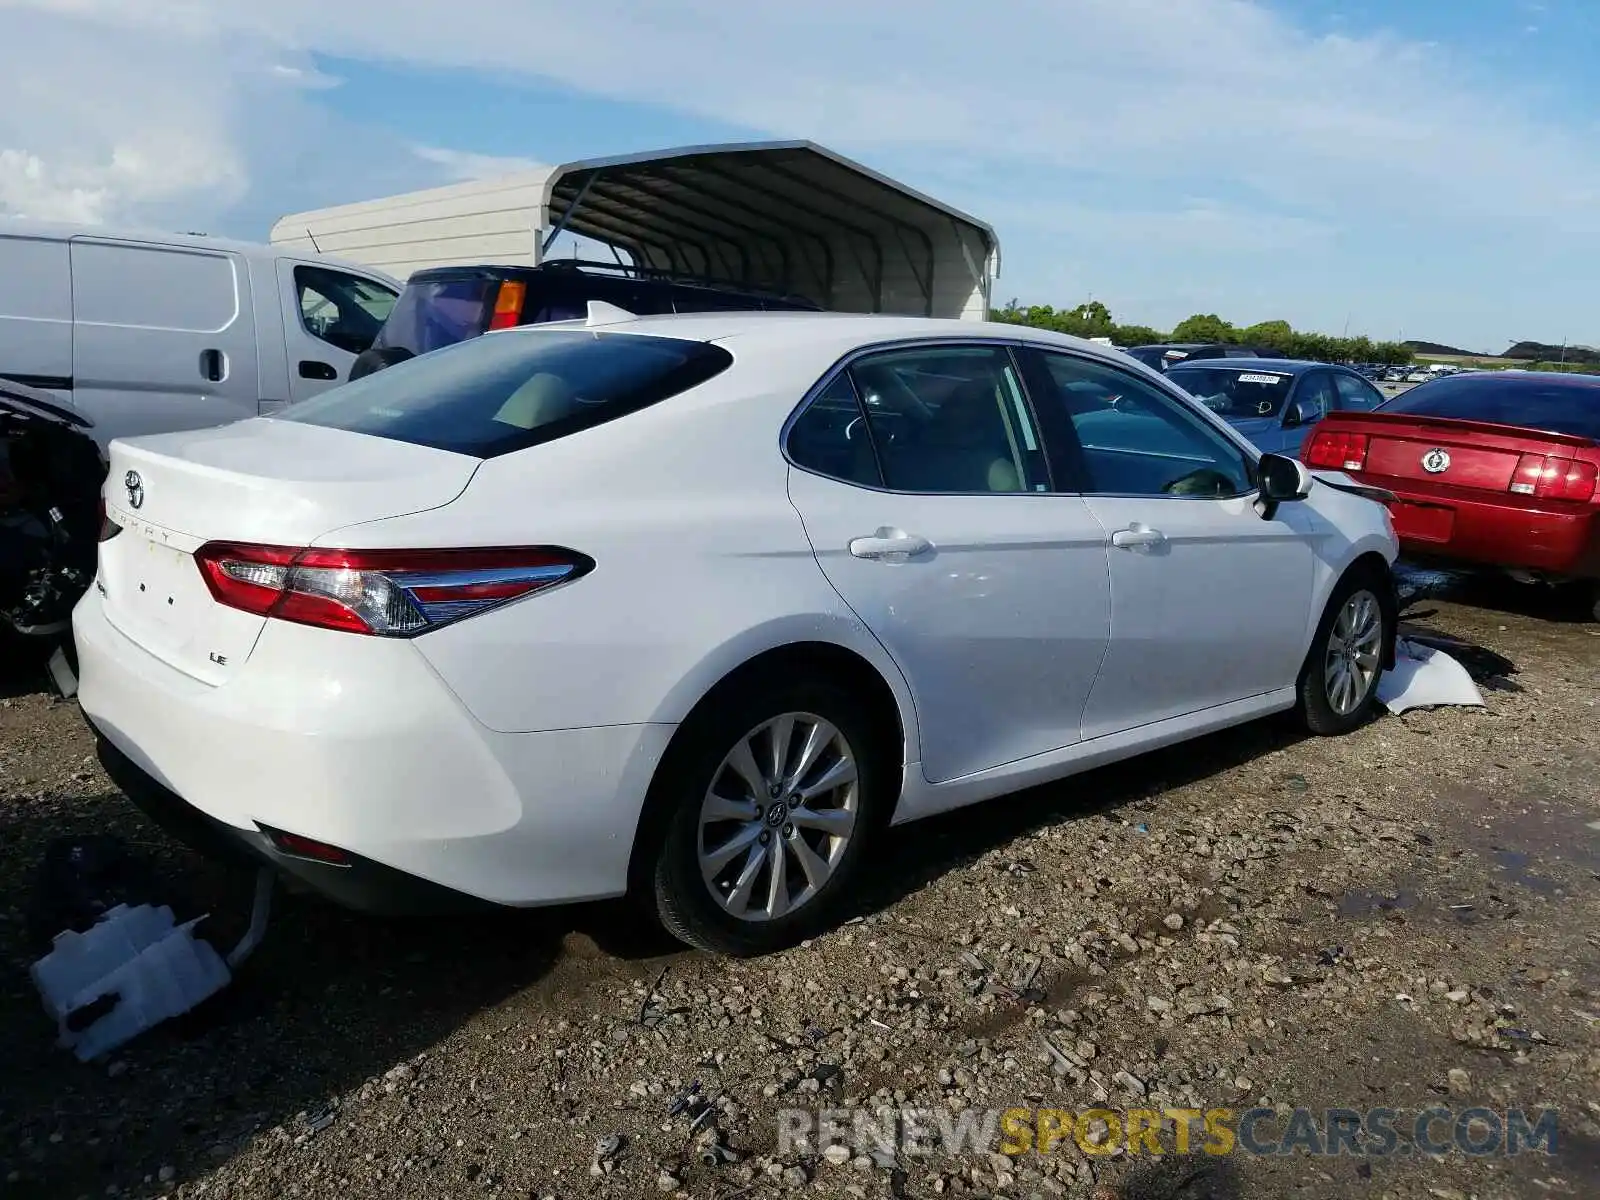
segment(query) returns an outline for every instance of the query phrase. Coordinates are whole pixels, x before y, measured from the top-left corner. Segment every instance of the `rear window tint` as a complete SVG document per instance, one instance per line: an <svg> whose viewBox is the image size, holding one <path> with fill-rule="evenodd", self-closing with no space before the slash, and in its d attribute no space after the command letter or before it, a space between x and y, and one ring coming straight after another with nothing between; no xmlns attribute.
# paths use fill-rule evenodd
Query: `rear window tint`
<svg viewBox="0 0 1600 1200"><path fill-rule="evenodd" d="M1600 440L1600 384L1554 378L1547 380L1522 376L1500 377L1474 375L1430 381L1387 401L1378 411L1397 414L1475 420Z"/></svg>
<svg viewBox="0 0 1600 1200"><path fill-rule="evenodd" d="M373 344L376 348L401 348L418 355L476 337L488 329L499 284L499 280L484 278L463 278L408 283L389 315Z"/></svg>
<svg viewBox="0 0 1600 1200"><path fill-rule="evenodd" d="M505 454L594 427L693 388L727 369L733 358L725 349L708 343L643 335L552 330L480 337L405 362L278 411L274 418L352 431L484 458Z"/></svg>

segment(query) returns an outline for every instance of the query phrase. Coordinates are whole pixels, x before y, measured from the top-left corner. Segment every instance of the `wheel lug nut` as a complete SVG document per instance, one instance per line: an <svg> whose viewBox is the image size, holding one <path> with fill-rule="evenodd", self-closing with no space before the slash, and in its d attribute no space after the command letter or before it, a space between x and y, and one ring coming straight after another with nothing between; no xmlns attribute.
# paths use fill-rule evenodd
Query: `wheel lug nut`
<svg viewBox="0 0 1600 1200"><path fill-rule="evenodd" d="M792 838L795 833L795 829L794 824L790 823L784 826L783 831L784 837Z"/></svg>
<svg viewBox="0 0 1600 1200"><path fill-rule="evenodd" d="M764 831L759 836L759 840L760 844L765 845L770 844L771 836L770 832Z"/></svg>

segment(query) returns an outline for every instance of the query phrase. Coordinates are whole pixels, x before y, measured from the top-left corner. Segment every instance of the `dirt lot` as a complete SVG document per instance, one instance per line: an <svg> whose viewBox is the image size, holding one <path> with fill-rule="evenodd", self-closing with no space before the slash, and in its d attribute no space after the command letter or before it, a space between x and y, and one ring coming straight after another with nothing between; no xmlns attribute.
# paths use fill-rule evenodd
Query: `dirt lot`
<svg viewBox="0 0 1600 1200"><path fill-rule="evenodd" d="M1492 1198L1595 1196L1600 1178L1600 628L1568 622L1530 596L1474 590L1466 603L1425 601L1415 623L1505 656L1470 655L1489 707L1387 716L1344 741L1305 741L1268 722L917 827L896 838L857 921L810 945L764 961L716 961L651 941L620 907L481 920L379 923L288 898L241 980L200 1012L142 1037L107 1063L83 1066L56 1048L30 983L26 912L44 845L57 835L114 832L155 865L166 899L229 945L242 927L250 880L204 864L151 829L101 775L77 712L25 682L12 688L0 714L0 1188L6 1197L147 1196L265 1197L826 1196L1029 1195ZM1559 1108L1556 1149L1517 1157L1230 1155L1185 1191L1150 1181L1148 1156L1086 1154L1070 1137L1050 1154L861 1157L779 1150L777 1110L863 1103L954 1110L1021 1107L1288 1108ZM705 1166L694 1124L737 1158ZM692 1081L716 1108L669 1111ZM594 1166L597 1142L620 1132L618 1153Z"/></svg>

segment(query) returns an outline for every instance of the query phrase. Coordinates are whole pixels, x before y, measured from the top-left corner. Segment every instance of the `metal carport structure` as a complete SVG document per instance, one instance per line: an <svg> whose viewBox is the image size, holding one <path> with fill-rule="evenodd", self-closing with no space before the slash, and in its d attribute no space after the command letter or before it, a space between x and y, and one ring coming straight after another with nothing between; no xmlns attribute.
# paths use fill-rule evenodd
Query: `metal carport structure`
<svg viewBox="0 0 1600 1200"><path fill-rule="evenodd" d="M272 243L304 247L382 269L403 279L422 267L464 264L536 265L564 231L624 250L638 266L748 287L802 295L832 310L985 318L999 261L999 243L990 225L810 141L773 141L689 147L579 162L286 216L272 229Z"/></svg>

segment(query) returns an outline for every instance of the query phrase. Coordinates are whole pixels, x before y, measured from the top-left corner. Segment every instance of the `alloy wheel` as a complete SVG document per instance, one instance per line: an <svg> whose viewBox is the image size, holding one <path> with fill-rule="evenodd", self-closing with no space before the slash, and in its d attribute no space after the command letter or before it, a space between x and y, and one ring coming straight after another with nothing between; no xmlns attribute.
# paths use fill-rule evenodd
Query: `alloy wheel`
<svg viewBox="0 0 1600 1200"><path fill-rule="evenodd" d="M1381 667L1382 615L1377 597L1370 590L1360 589L1351 594L1339 611L1329 635L1324 667L1324 686L1329 705L1337 716L1346 717L1357 711L1369 699Z"/></svg>
<svg viewBox="0 0 1600 1200"><path fill-rule="evenodd" d="M850 743L834 725L813 713L789 712L764 722L744 735L723 758L701 803L696 846L702 878L717 902L730 916L759 923L784 917L810 902L833 876L855 832L860 800L859 765Z"/></svg>

